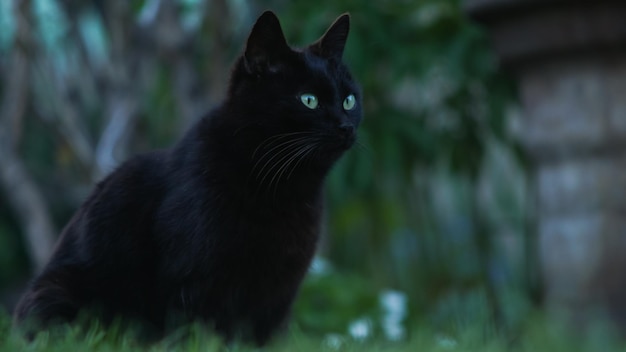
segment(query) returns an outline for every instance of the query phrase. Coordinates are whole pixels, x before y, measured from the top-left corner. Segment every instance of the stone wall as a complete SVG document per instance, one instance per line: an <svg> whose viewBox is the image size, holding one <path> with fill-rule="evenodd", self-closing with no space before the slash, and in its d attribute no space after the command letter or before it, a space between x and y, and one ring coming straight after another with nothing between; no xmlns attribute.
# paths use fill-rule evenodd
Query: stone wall
<svg viewBox="0 0 626 352"><path fill-rule="evenodd" d="M626 4L613 1L598 1L466 0L467 11L490 29L495 48L504 65L517 76L523 113L519 137L533 164L533 182L536 201L538 248L545 288L545 301L550 311L561 313L582 324L598 314L608 313L626 326L626 45Z"/></svg>
<svg viewBox="0 0 626 352"><path fill-rule="evenodd" d="M615 313L626 309L626 295L622 296L625 303L609 298L618 296L626 290L626 61L622 56L578 59L538 65L524 69L519 76L520 97L525 113L521 140L537 166L535 178L540 256L546 282L546 301L551 309L572 312L575 318L585 320L598 309Z"/></svg>

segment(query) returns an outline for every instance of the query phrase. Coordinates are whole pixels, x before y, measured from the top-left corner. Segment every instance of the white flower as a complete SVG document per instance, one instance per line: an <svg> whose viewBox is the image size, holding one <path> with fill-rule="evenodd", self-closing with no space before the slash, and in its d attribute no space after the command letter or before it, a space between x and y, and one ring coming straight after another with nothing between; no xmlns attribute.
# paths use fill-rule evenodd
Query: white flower
<svg viewBox="0 0 626 352"><path fill-rule="evenodd" d="M440 334L436 335L436 341L439 346L445 349L452 349L456 347L457 345L457 341L453 338L447 335L443 334Z"/></svg>
<svg viewBox="0 0 626 352"><path fill-rule="evenodd" d="M406 333L405 329L402 323L407 314L407 298L405 294L399 291L387 290L388 291L383 291L380 297L380 304L384 313L382 319L382 329L389 340L395 341L403 339L405 337Z"/></svg>
<svg viewBox="0 0 626 352"><path fill-rule="evenodd" d="M335 350L339 350L343 345L345 341L344 337L342 335L334 333L331 333L326 335L323 341L323 344L331 349Z"/></svg>
<svg viewBox="0 0 626 352"><path fill-rule="evenodd" d="M331 272L332 268L330 263L326 259L319 257L315 257L309 268L309 273L313 275L319 276L323 276Z"/></svg>
<svg viewBox="0 0 626 352"><path fill-rule="evenodd" d="M371 334L372 330L372 323L370 319L366 318L362 318L352 322L349 326L348 330L350 335L356 340L361 341L366 339Z"/></svg>

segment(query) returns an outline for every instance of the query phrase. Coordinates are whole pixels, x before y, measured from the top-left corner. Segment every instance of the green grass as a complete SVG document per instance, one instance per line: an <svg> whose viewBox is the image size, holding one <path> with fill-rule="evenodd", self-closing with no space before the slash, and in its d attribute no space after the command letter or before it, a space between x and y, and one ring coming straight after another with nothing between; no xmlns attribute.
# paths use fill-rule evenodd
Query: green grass
<svg viewBox="0 0 626 352"><path fill-rule="evenodd" d="M426 351L461 351L465 352L530 351L568 352L587 351L626 351L626 343L604 325L597 325L584 334L580 333L576 334L542 318L530 319L513 338L505 338L482 325L460 327L448 332L435 331L426 325L415 328L407 339L401 342L390 342L380 337L357 341L346 335L318 336L304 333L295 329L276 339L268 346L262 349L238 343L226 345L202 328L193 327L186 333L178 336L174 334L156 343L146 345L139 342L133 337L114 329L104 330L96 326L82 331L77 328L71 328L59 334L45 332L39 334L33 342L26 341L10 329L10 320L5 314L0 319L0 351L117 351L121 352L150 351L183 351L187 352L202 351L305 351L366 351L387 351L391 352Z"/></svg>

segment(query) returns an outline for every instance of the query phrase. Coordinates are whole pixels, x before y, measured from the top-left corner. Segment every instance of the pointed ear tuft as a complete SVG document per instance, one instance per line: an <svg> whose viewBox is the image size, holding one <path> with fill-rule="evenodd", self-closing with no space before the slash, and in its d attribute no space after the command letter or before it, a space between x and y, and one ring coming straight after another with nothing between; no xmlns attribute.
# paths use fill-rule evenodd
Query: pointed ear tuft
<svg viewBox="0 0 626 352"><path fill-rule="evenodd" d="M277 16L271 11L265 11L257 20L252 29L247 41L244 57L246 68L250 73L258 73L266 69L270 69L278 64L278 61L282 55L290 50L283 33Z"/></svg>
<svg viewBox="0 0 626 352"><path fill-rule="evenodd" d="M340 60L342 57L345 45L348 35L350 27L350 15L346 13L337 18L320 39L310 46L310 49L316 54L328 58L334 58Z"/></svg>

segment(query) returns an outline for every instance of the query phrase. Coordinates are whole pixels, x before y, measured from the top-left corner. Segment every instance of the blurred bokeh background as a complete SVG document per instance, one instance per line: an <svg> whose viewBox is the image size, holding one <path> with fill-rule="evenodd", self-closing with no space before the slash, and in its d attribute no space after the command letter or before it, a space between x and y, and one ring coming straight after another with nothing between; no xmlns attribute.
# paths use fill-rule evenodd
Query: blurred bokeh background
<svg viewBox="0 0 626 352"><path fill-rule="evenodd" d="M606 181L619 176L618 169L593 164L618 148L600 146L598 155L567 147L579 144L559 135L558 130L571 130L565 122L570 113L586 114L583 104L597 104L599 110L614 103L593 100L594 90L604 88L603 81L593 80L594 60L581 68L571 64L577 50L559 52L569 66L541 61L545 55L527 44L542 36L542 32L511 29L512 24L521 21L531 30L534 7L558 12L559 6L536 6L536 1L383 0L379 1L342 0L291 1L267 0L0 0L0 301L8 313L30 276L43 266L59 232L96 182L132 154L170 145L199 117L223 98L232 62L241 51L252 23L265 8L277 12L289 42L297 47L316 40L339 14L350 11L353 23L344 58L364 89L365 120L359 132L360 145L349 152L334 169L327 183L328 211L323 244L295 306L294 322L302 331L319 334L381 335L393 340L404 338L413 324L425 323L443 331L471 322L513 330L535 311L545 308L546 296L555 302L570 293L569 278L577 282L578 268L567 263L588 263L586 252L596 230L579 222L589 209L580 206L555 225L541 223L544 210L551 211L550 204L581 204L570 190L602 183L592 174L579 178L577 171L600 168ZM588 164L543 172L542 161L580 154ZM562 36L589 37L572 15L557 31ZM540 136L529 139L528 115L565 116L562 121L534 122ZM561 107L531 109L561 90L565 96ZM593 133L591 118L582 118L573 133L576 138ZM593 209L603 215L606 199L589 190ZM626 125L626 110L611 110L615 126ZM562 271L547 270L541 259L555 258ZM619 200L619 183L601 193ZM566 139L554 148L541 140ZM626 101L626 91L617 82L614 88ZM572 239L568 230L586 233ZM624 69L613 61L612 66L624 76ZM566 253L551 250L568 245ZM581 30L568 32L568 23ZM576 78L581 71L589 81ZM605 253L595 247L596 258ZM585 277L584 286L595 282Z"/></svg>

